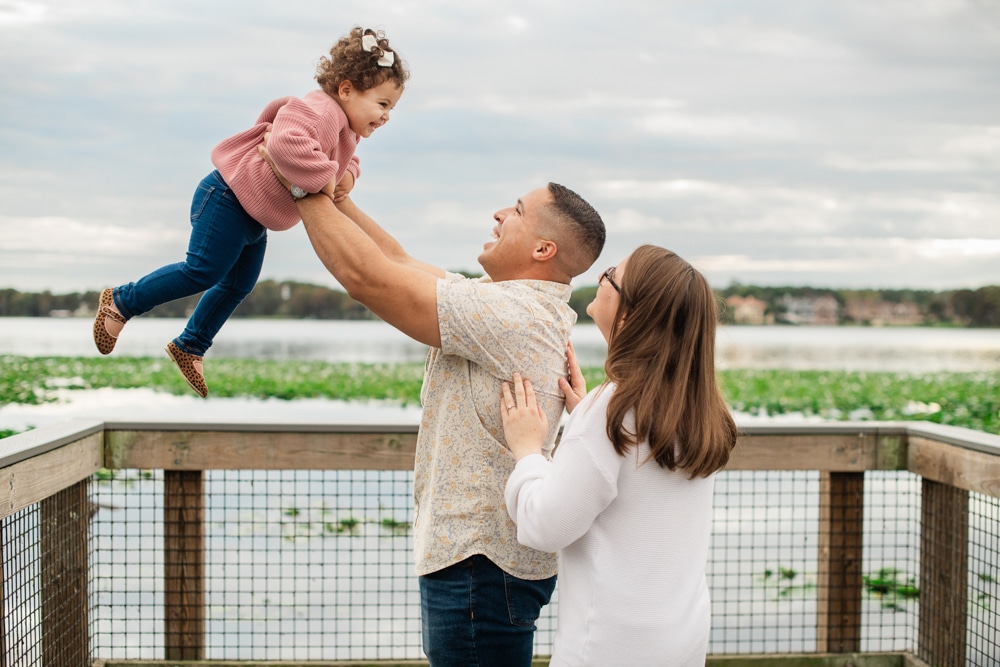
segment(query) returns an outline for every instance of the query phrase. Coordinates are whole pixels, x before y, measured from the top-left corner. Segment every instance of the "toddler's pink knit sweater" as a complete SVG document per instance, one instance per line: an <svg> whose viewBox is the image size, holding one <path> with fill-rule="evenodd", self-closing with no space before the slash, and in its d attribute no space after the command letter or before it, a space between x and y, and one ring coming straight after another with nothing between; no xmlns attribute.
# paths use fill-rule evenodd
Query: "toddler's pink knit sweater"
<svg viewBox="0 0 1000 667"><path fill-rule="evenodd" d="M357 179L360 175L359 162L354 153L360 137L350 129L345 112L334 99L320 89L309 93L302 98L286 97L272 101L261 113L254 126L219 143L212 151L212 161L249 215L270 230L281 231L294 226L300 219L297 207L288 190L280 182L256 149L263 142L264 132L270 132L268 150L278 170L292 183L309 192L318 192L333 176L339 182L347 170Z"/></svg>

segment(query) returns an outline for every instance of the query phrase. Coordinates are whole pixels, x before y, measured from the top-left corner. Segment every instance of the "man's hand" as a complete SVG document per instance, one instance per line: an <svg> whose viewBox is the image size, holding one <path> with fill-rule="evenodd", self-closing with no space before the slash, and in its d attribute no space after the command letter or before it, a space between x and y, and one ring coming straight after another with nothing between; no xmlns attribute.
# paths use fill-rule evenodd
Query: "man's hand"
<svg viewBox="0 0 1000 667"><path fill-rule="evenodd" d="M513 376L513 395L511 391L510 383L504 382L502 386L501 411L503 426L507 444L517 461L528 455L542 452L542 446L548 431L548 421L544 412L538 404L531 383L526 379L522 381L520 374L515 372Z"/></svg>
<svg viewBox="0 0 1000 667"><path fill-rule="evenodd" d="M266 146L270 136L270 132L266 132L264 135L264 142L258 146L258 153L268 164L277 178L286 189L290 190L292 185L277 169L268 151Z"/></svg>

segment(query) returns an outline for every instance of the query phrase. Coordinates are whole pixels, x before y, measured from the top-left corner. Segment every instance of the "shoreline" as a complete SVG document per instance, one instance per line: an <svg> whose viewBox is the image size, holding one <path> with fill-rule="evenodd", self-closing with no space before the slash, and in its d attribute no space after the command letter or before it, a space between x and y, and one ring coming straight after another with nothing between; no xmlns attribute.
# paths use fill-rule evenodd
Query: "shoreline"
<svg viewBox="0 0 1000 667"><path fill-rule="evenodd" d="M69 419L86 418L108 421L128 421L212 423L258 423L405 424L420 425L421 407L414 405L401 405L399 401L372 399L349 400L320 398L284 399L275 398L227 397L203 399L194 395L179 395L147 388L114 389L59 389L54 392L57 401L35 405L9 403L0 407L0 431L9 430L20 432L53 424ZM776 415L762 415L733 411L739 425L773 423L830 421L819 416L793 412ZM121 411L128 412L124 418Z"/></svg>

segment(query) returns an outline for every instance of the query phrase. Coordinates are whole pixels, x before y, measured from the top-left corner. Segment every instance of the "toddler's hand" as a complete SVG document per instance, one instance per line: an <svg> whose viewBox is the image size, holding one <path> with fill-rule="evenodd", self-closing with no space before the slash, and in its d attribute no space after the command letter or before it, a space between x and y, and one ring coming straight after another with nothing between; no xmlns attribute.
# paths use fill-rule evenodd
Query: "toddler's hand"
<svg viewBox="0 0 1000 667"><path fill-rule="evenodd" d="M546 415L538 405L530 381L522 379L519 373L514 373L513 379L514 393L511 393L510 383L504 382L502 386L501 415L507 444L517 460L534 453L540 453L548 430L548 421Z"/></svg>
<svg viewBox="0 0 1000 667"><path fill-rule="evenodd" d="M333 200L335 195L336 181L336 176L334 176L320 189L319 193L325 195Z"/></svg>
<svg viewBox="0 0 1000 667"><path fill-rule="evenodd" d="M336 184L332 198L335 204L344 200L352 190L355 183L353 174L348 170L344 175L340 182Z"/></svg>

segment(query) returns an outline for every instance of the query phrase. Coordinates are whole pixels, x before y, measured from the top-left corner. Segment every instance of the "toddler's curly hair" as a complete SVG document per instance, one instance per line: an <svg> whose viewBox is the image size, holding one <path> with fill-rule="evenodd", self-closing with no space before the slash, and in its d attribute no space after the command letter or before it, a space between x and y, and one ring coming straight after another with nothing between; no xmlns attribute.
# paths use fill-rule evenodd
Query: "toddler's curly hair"
<svg viewBox="0 0 1000 667"><path fill-rule="evenodd" d="M393 80L402 89L409 73L399 53L390 47L384 32L355 26L349 33L334 44L327 56L321 58L317 68L316 79L322 89L328 94L335 97L340 82L347 80L361 92L379 85L388 80ZM366 35L373 35L379 45L366 52L362 46L362 38ZM392 65L387 67L378 65L378 61L385 51L393 51L394 61Z"/></svg>

